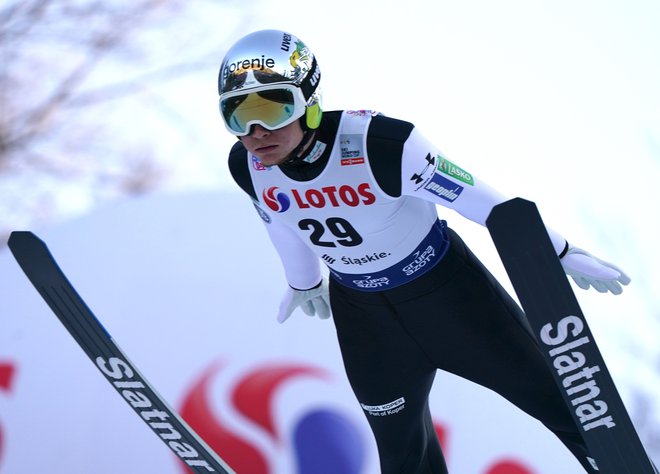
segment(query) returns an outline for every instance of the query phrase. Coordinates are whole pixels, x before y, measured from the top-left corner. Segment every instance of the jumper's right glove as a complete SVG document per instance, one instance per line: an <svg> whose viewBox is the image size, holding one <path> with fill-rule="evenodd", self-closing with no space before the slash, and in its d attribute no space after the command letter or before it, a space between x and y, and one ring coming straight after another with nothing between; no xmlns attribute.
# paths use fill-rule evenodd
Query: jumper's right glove
<svg viewBox="0 0 660 474"><path fill-rule="evenodd" d="M280 305L277 317L278 322L282 323L287 320L296 308L300 306L304 313L310 316L316 315L321 319L328 319L331 314L329 299L329 290L327 278L323 278L320 283L316 286L307 290L300 290L289 287Z"/></svg>
<svg viewBox="0 0 660 474"><path fill-rule="evenodd" d="M630 283L631 279L620 269L614 265L599 259L595 257L586 251L576 247L571 246L561 260L562 265L567 275L571 276L577 285L581 288L586 290L591 286L598 291L602 293L610 292L616 295L623 293L621 285L626 285Z"/></svg>

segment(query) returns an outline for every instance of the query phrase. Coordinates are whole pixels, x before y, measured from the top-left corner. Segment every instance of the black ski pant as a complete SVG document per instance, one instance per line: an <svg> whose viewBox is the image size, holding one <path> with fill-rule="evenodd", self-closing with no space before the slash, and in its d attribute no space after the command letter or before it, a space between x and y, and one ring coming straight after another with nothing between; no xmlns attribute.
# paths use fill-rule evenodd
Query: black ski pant
<svg viewBox="0 0 660 474"><path fill-rule="evenodd" d="M428 404L428 397L437 368L444 370L491 389L542 423L556 435L590 473L595 471L587 460L589 453L534 339L521 309L468 248L456 233L449 229L451 246L444 258L430 271L410 283L386 291L363 292L345 287L331 278L330 291L332 311L344 364L350 384L365 413L376 440L382 473L396 474L448 473L433 426Z"/></svg>

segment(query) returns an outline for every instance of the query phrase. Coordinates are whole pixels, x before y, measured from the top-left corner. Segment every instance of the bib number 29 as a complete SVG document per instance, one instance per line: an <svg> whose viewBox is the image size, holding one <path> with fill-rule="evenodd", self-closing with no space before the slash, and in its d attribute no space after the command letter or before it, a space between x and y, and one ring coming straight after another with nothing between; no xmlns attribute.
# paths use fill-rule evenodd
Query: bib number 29
<svg viewBox="0 0 660 474"><path fill-rule="evenodd" d="M314 245L324 247L337 247L337 244L348 247L360 245L363 241L363 239L351 224L343 218L333 217L329 217L323 223L313 219L303 219L297 224L301 230L311 230L310 239ZM326 236L327 231L331 234L332 238Z"/></svg>

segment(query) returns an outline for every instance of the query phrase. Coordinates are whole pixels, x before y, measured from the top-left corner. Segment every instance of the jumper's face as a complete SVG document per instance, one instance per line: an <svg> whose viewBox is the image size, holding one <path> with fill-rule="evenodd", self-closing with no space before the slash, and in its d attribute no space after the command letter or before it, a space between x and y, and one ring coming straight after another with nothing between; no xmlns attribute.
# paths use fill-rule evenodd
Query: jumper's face
<svg viewBox="0 0 660 474"><path fill-rule="evenodd" d="M250 134L240 137L243 144L247 150L258 158L264 166L271 166L280 164L289 158L294 149L299 145L303 138L303 131L299 121L295 121L277 130L269 130L257 124L252 126Z"/></svg>

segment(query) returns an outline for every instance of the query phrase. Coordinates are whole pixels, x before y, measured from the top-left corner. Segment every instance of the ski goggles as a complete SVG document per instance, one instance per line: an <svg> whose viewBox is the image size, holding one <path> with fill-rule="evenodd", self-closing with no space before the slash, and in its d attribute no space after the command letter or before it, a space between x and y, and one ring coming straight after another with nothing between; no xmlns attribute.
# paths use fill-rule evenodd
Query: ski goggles
<svg viewBox="0 0 660 474"><path fill-rule="evenodd" d="M258 124L270 130L275 130L283 127L293 122L302 116L305 112L306 102L301 89L291 84L275 84L267 86L260 87L258 91L251 92L239 91L226 93L220 98L219 107L225 125L229 132L237 136L244 136L249 134L252 125Z"/></svg>

